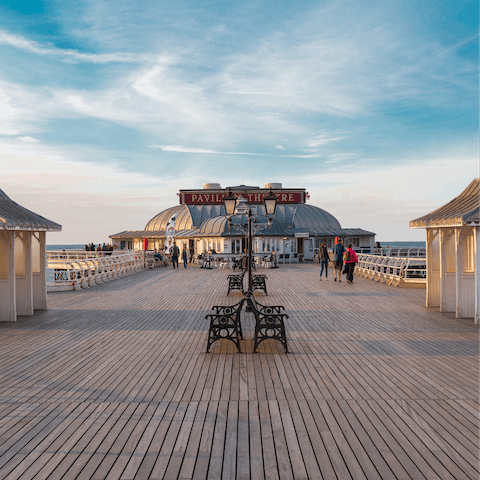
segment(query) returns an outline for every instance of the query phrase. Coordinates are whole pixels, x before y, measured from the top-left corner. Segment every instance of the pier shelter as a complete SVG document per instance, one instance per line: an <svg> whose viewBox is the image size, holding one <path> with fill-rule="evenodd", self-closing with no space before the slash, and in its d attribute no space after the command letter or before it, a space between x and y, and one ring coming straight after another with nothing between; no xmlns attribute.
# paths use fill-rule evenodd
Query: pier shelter
<svg viewBox="0 0 480 480"><path fill-rule="evenodd" d="M313 259L314 252L324 241L329 248L334 246L335 237L341 237L347 243L351 243L357 251L368 253L373 249L375 234L360 228L342 228L338 220L330 213L316 206L307 204L308 193L302 188L283 188L282 183L267 183L264 188L243 185L223 188L217 183L205 183L202 189L182 190L178 193L180 205L174 206L160 212L147 223L144 230L136 231L124 231L110 236L111 243L121 249L142 249L146 238L150 249L164 249L167 229L171 230L174 224L174 238L178 246L198 254L208 251L214 251L220 254L239 254L245 251L245 233L234 224L247 224L246 216L235 216L232 220L232 225L228 224L222 199L231 190L232 194L239 197L251 209L258 223L267 223L262 197L268 194L270 187L277 198L276 216L270 227L254 233L253 248L254 253L269 255L273 252L280 258L288 258L290 262Z"/></svg>
<svg viewBox="0 0 480 480"><path fill-rule="evenodd" d="M443 206L428 214L410 222L410 228L426 228L427 270L426 307L439 307L441 312L454 312L457 318L474 318L477 324L480 316L480 220L479 211L480 199L479 178L473 180L461 194Z"/></svg>
<svg viewBox="0 0 480 480"><path fill-rule="evenodd" d="M24 208L10 199L4 192L0 189L0 321L16 321L17 316L32 315L36 309L41 310L47 310L46 265L46 232L61 231L60 225Z"/></svg>

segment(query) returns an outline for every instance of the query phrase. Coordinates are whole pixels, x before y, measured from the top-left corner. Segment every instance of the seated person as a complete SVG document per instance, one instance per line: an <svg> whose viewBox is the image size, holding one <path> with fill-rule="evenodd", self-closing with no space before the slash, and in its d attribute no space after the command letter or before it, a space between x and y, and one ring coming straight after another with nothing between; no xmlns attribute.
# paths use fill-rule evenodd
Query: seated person
<svg viewBox="0 0 480 480"><path fill-rule="evenodd" d="M207 251L205 249L202 254L199 255L199 259L201 259L201 267L199 268L206 268L207 255Z"/></svg>

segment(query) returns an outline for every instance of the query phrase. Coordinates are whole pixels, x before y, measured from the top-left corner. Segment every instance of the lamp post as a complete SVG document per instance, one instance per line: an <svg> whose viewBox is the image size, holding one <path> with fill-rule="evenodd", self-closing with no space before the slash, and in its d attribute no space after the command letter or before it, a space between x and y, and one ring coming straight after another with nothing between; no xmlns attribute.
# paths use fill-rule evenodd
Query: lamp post
<svg viewBox="0 0 480 480"><path fill-rule="evenodd" d="M248 296L252 295L252 256L253 251L252 238L253 234L252 229L252 222L254 217L250 206L247 213L248 225L247 265L248 271ZM267 219L268 217L268 225L272 224L273 217L275 214L277 199L270 187L269 194L264 197L264 203ZM227 216L231 217L231 216L235 215L235 208L239 199L234 196L229 187L228 194L223 199L224 204ZM229 219L229 225L233 224L230 217Z"/></svg>

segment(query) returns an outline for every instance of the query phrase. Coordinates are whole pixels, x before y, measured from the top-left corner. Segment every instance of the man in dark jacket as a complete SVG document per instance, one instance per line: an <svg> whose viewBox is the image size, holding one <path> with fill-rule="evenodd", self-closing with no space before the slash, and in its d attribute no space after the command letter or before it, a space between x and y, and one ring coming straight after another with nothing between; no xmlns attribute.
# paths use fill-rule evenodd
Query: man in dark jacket
<svg viewBox="0 0 480 480"><path fill-rule="evenodd" d="M172 247L171 248L171 256L173 267L174 268L178 268L178 260L179 254L180 252L178 247L177 247L175 242L174 242Z"/></svg>
<svg viewBox="0 0 480 480"><path fill-rule="evenodd" d="M334 268L334 281L336 281L341 282L341 277L343 265L343 255L345 251L345 246L344 248L342 239L338 239L338 243L333 247L334 260L333 258Z"/></svg>

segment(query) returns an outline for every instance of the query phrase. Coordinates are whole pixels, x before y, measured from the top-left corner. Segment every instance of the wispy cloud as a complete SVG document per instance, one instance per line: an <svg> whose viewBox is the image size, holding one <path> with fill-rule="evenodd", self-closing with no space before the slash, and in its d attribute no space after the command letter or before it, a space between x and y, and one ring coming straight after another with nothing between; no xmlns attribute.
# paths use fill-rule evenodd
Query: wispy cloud
<svg viewBox="0 0 480 480"><path fill-rule="evenodd" d="M104 53L98 54L81 52L73 49L65 49L57 48L49 44L44 44L30 40L24 37L18 35L14 35L4 30L0 30L0 44L8 45L27 52L40 55L59 56L64 58L81 62L86 62L102 64L103 63L139 63L151 58L144 55L133 54L129 53Z"/></svg>
<svg viewBox="0 0 480 480"><path fill-rule="evenodd" d="M150 148L158 148L164 151L173 152L183 153L202 154L207 154L234 155L272 157L295 158L317 158L321 155L318 154L300 155L289 155L267 154L262 153L242 152L237 152L219 151L204 149L194 148L179 146L164 145L162 146L153 146Z"/></svg>

